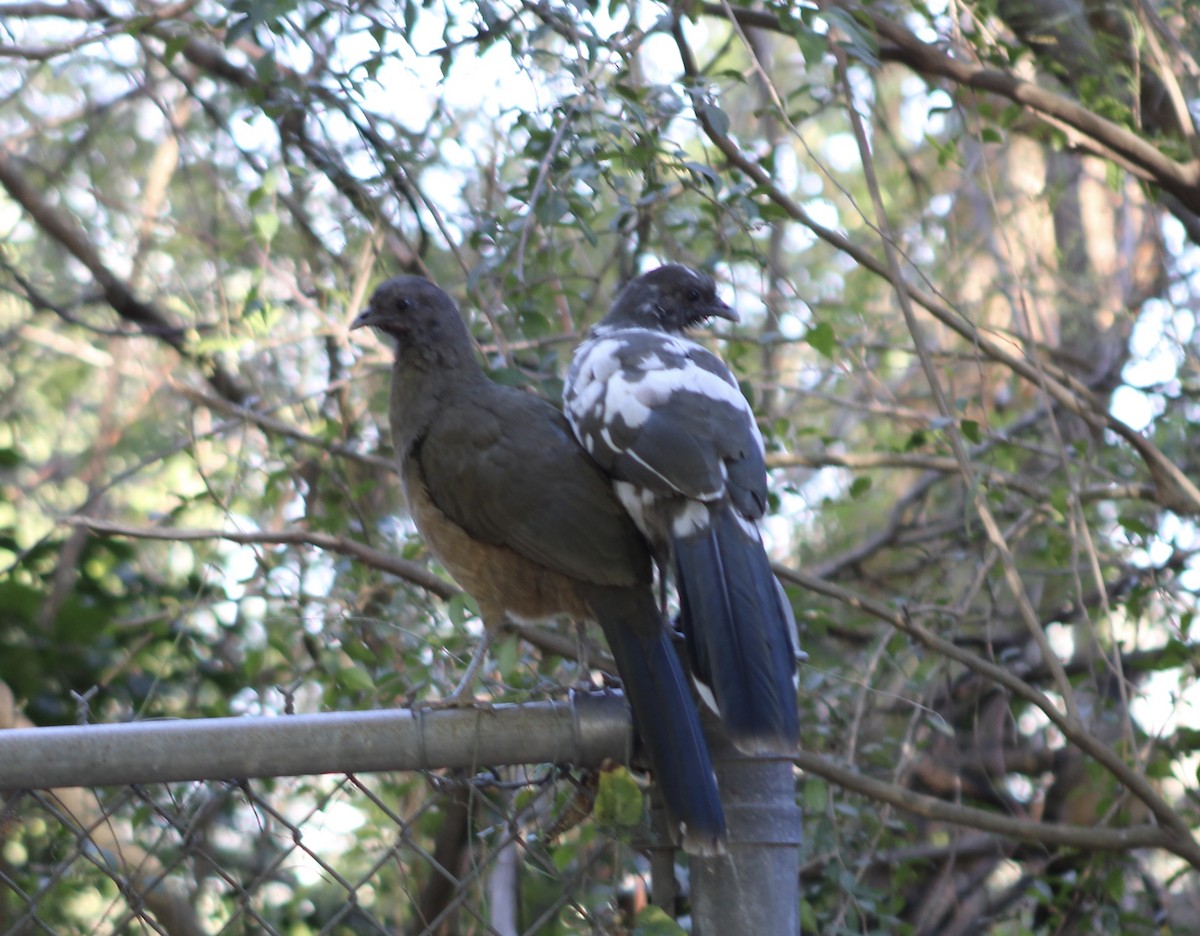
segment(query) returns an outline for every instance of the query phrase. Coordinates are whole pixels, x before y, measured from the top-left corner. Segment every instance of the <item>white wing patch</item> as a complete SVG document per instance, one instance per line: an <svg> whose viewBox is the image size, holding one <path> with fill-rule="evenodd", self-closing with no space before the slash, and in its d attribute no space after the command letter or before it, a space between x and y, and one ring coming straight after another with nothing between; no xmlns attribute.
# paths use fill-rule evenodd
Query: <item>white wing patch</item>
<svg viewBox="0 0 1200 936"><path fill-rule="evenodd" d="M738 510L734 510L732 513L735 519L746 535L752 540L761 543L761 532L757 522L755 520L745 516Z"/></svg>
<svg viewBox="0 0 1200 936"><path fill-rule="evenodd" d="M604 393L605 384L598 380L591 380L583 383L582 387L577 387L574 396L568 403L569 412L587 413L597 407Z"/></svg>
<svg viewBox="0 0 1200 936"><path fill-rule="evenodd" d="M667 490L676 489L676 483L638 453L617 441L647 423L656 407L666 405L677 392L707 397L715 406L728 407L742 416L761 455L764 445L751 409L732 374L702 346L683 337L667 335L649 328L595 328L590 338L581 344L574 355L565 387L565 413L575 435L590 454L624 455L634 460L643 470L660 479ZM723 496L729 469L721 463L721 482L715 490L691 494L695 499L671 517L672 535L686 536L706 528L710 521L707 503ZM613 487L619 499L640 529L647 531L646 522L655 511L655 497L649 490L618 480ZM748 535L758 536L757 525L738 516Z"/></svg>
<svg viewBox="0 0 1200 936"><path fill-rule="evenodd" d="M710 522L710 514L706 502L694 500L689 500L682 509L673 515L671 522L671 532L674 537L681 538L689 536L708 527Z"/></svg>
<svg viewBox="0 0 1200 936"><path fill-rule="evenodd" d="M610 422L619 417L625 425L631 428L638 428L648 420L651 414L651 407L663 400L647 400L644 393L640 391L643 381L632 383L625 379L622 371L609 379L604 396L604 421Z"/></svg>
<svg viewBox="0 0 1200 936"><path fill-rule="evenodd" d="M751 410L731 374L719 375L698 365L689 356L693 353L707 353L703 347L687 339L664 335L648 328L607 329L582 344L576 353L568 382L567 411L573 425L590 418L606 424L618 418L629 428L636 429L645 423L653 408L668 402L677 391L695 393L743 412L761 450L762 440ZM632 358L631 347L650 347L636 359Z"/></svg>
<svg viewBox="0 0 1200 936"><path fill-rule="evenodd" d="M618 499L639 529L649 536L645 512L647 507L652 507L656 499L653 493L646 489L640 488L629 482L621 481L614 481L613 488Z"/></svg>

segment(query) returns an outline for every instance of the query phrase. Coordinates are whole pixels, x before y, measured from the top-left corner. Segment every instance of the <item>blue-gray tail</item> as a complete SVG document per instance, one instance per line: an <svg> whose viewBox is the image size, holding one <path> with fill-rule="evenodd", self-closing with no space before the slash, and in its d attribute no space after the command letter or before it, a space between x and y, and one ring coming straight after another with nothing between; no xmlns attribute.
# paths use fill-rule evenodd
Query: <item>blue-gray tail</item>
<svg viewBox="0 0 1200 936"><path fill-rule="evenodd" d="M626 622L601 615L601 622L632 710L634 724L640 736L673 829L682 828L681 845L692 854L715 854L724 850L725 820L709 752L702 732L691 689L678 656L664 627L657 627L652 635L637 631Z"/></svg>
<svg viewBox="0 0 1200 936"><path fill-rule="evenodd" d="M695 676L710 689L721 718L735 745L745 753L791 753L798 746L798 718L795 683L794 621L759 537L743 527L727 503L710 511L711 522L700 531L671 540L683 626Z"/></svg>

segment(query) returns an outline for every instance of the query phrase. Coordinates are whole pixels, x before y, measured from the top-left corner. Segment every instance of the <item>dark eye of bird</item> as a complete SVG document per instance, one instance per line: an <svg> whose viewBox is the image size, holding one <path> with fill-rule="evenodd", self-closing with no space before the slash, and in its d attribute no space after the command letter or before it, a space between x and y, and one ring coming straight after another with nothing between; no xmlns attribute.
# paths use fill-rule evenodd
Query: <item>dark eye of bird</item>
<svg viewBox="0 0 1200 936"><path fill-rule="evenodd" d="M687 297L688 301L693 302L700 300L700 294L698 290L693 288L688 290Z"/></svg>

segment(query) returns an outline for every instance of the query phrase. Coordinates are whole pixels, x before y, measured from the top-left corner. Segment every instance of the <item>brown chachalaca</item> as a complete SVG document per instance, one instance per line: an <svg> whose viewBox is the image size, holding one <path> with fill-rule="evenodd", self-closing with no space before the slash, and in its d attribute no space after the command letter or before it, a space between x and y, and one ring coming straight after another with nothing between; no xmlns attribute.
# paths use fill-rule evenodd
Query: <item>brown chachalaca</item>
<svg viewBox="0 0 1200 936"><path fill-rule="evenodd" d="M610 648L642 743L661 794L674 836L692 853L714 853L723 846L725 822L710 758L687 680L656 601L649 547L616 498L608 479L581 449L560 411L536 395L496 384L481 370L465 323L449 295L420 277L398 276L381 285L351 327L372 326L395 343L390 409L392 440L411 516L435 555L477 602L487 635L497 632L506 615L528 621L564 615L600 624Z"/></svg>
<svg viewBox="0 0 1200 936"><path fill-rule="evenodd" d="M653 545L661 568L673 570L680 603L680 615L694 675L711 690L712 701L734 744L747 753L790 753L798 744L795 623L788 600L773 573L757 525L768 504L764 444L751 409L727 365L707 349L684 336L684 330L715 316L737 321L737 313L719 298L712 278L680 265L667 265L632 279L575 353L564 391L566 415L578 440L611 478L622 504Z"/></svg>

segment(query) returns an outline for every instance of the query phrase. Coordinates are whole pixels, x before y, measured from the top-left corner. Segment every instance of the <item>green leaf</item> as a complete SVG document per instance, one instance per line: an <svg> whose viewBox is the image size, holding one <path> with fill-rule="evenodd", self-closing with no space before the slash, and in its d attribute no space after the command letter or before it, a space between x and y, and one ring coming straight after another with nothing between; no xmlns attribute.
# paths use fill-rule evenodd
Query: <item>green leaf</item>
<svg viewBox="0 0 1200 936"><path fill-rule="evenodd" d="M598 789L593 813L599 823L608 826L629 827L640 823L644 808L644 799L640 788L626 767L619 766L612 770L604 771L600 774Z"/></svg>
<svg viewBox="0 0 1200 936"><path fill-rule="evenodd" d="M278 214L272 212L255 216L254 221L254 227L256 232L260 239L266 243L270 243L277 233L280 226L280 220Z"/></svg>
<svg viewBox="0 0 1200 936"><path fill-rule="evenodd" d="M639 103L645 98L645 91L638 87L626 83L622 81L618 81L609 88L623 99L632 103Z"/></svg>
<svg viewBox="0 0 1200 936"><path fill-rule="evenodd" d="M540 223L550 225L555 224L563 218L570 210L570 206L567 200L557 193L551 193L539 200L535 208L535 215Z"/></svg>
<svg viewBox="0 0 1200 936"><path fill-rule="evenodd" d="M1007 128L1013 125L1024 113L1024 109L1020 106L1014 103L1005 106L1000 112L998 119L1002 127Z"/></svg>
<svg viewBox="0 0 1200 936"><path fill-rule="evenodd" d="M832 359L837 342L835 333L831 325L826 322L819 322L809 328L804 340L819 353L826 358Z"/></svg>
<svg viewBox="0 0 1200 936"><path fill-rule="evenodd" d="M686 931L667 914L662 908L655 905L649 905L639 912L635 918L632 936L686 936Z"/></svg>
<svg viewBox="0 0 1200 936"><path fill-rule="evenodd" d="M940 168L949 165L960 166L964 163L957 141L941 141L929 134L925 134L925 141L937 154L937 162Z"/></svg>
<svg viewBox="0 0 1200 936"><path fill-rule="evenodd" d="M861 476L854 479L850 487L849 491L851 499L859 499L867 494L872 486L872 479L869 477Z"/></svg>
<svg viewBox="0 0 1200 936"><path fill-rule="evenodd" d="M521 648L518 640L513 639L495 641L490 650L490 656L497 672L504 674L512 674L517 672L521 662Z"/></svg>
<svg viewBox="0 0 1200 936"><path fill-rule="evenodd" d="M949 738L956 738L956 733L954 728L939 715L935 714L931 714L925 720L927 725L934 730L943 735Z"/></svg>
<svg viewBox="0 0 1200 936"><path fill-rule="evenodd" d="M244 659L244 672L252 679L257 676L262 672L266 658L266 653L265 648L251 648L246 651Z"/></svg>
<svg viewBox="0 0 1200 936"><path fill-rule="evenodd" d="M366 669L356 664L351 664L340 669L338 673L338 683L344 688L354 692L366 692L373 691L375 687L374 679Z"/></svg>
<svg viewBox="0 0 1200 936"><path fill-rule="evenodd" d="M186 46L192 37L190 33L182 33L171 36L165 43L162 57L164 65L169 66L174 59Z"/></svg>
<svg viewBox="0 0 1200 936"><path fill-rule="evenodd" d="M819 927L816 913L811 903L806 900L802 900L800 906L800 914L801 932L814 933L818 931Z"/></svg>
<svg viewBox="0 0 1200 936"><path fill-rule="evenodd" d="M1153 670L1167 670L1186 665L1192 662L1193 654L1191 648L1185 643L1172 636L1154 661Z"/></svg>
<svg viewBox="0 0 1200 936"><path fill-rule="evenodd" d="M253 67L257 78L261 85L266 85L273 84L276 78L277 72L277 64L273 53L269 53L261 56L254 61Z"/></svg>
<svg viewBox="0 0 1200 936"><path fill-rule="evenodd" d="M826 809L828 802L828 786L824 780L816 779L809 779L804 783L803 795L805 812L809 814L822 812Z"/></svg>
<svg viewBox="0 0 1200 936"><path fill-rule="evenodd" d="M469 618L478 617L479 613L478 605L473 597L465 592L459 592L450 599L447 606L448 617L454 626L461 629Z"/></svg>
<svg viewBox="0 0 1200 936"><path fill-rule="evenodd" d="M720 176L712 167L693 161L684 161L684 167L693 173L700 176L708 181L713 190L714 194L720 193L722 182Z"/></svg>
<svg viewBox="0 0 1200 936"><path fill-rule="evenodd" d="M0 608L4 609L6 621L20 623L34 620L44 601L44 595L38 590L10 579L0 581Z"/></svg>
<svg viewBox="0 0 1200 936"><path fill-rule="evenodd" d="M871 69L876 69L880 66L878 41L873 31L859 22L854 13L837 7L828 7L821 12L832 26L836 26L845 36L845 47L850 54Z"/></svg>
<svg viewBox="0 0 1200 936"><path fill-rule="evenodd" d="M708 105L703 108L702 112L711 125L714 132L719 136L727 136L730 126L730 118L723 110L715 105Z"/></svg>
<svg viewBox="0 0 1200 936"><path fill-rule="evenodd" d="M1110 190L1119 193L1122 191L1125 177L1124 170L1114 162L1110 161L1106 163L1106 183Z"/></svg>
<svg viewBox="0 0 1200 936"><path fill-rule="evenodd" d="M756 203L756 206L759 216L764 222L771 223L778 223L787 222L790 218L788 211L782 206L773 201L768 201Z"/></svg>
<svg viewBox="0 0 1200 936"><path fill-rule="evenodd" d="M244 16L235 22L226 30L225 37L225 43L227 47L232 47L239 41L244 38L251 37L256 21L249 16Z"/></svg>
<svg viewBox="0 0 1200 936"><path fill-rule="evenodd" d="M1133 514L1127 512L1119 515L1118 520L1119 523L1126 533L1134 537L1145 539L1151 538L1154 534L1153 529L1141 518Z"/></svg>
<svg viewBox="0 0 1200 936"><path fill-rule="evenodd" d="M264 338L271 334L282 317L283 310L276 306L258 301L253 306L245 310L243 321L252 337Z"/></svg>
<svg viewBox="0 0 1200 936"><path fill-rule="evenodd" d="M960 423L960 428L964 437L974 444L979 444L982 440L982 436L978 422L974 420L964 419Z"/></svg>

